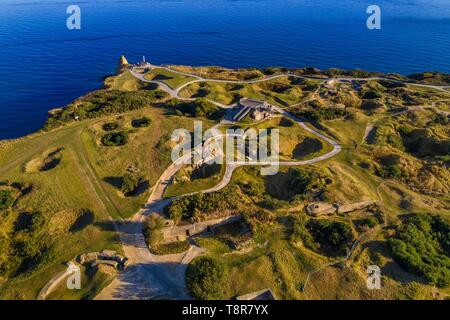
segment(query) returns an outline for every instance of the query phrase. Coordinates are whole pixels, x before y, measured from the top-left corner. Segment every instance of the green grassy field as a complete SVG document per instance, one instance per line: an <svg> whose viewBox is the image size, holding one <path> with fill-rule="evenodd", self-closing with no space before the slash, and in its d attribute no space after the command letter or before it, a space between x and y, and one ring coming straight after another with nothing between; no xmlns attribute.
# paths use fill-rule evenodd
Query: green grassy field
<svg viewBox="0 0 450 320"><path fill-rule="evenodd" d="M159 68L155 68L146 73L145 78L149 80L155 80L162 81L173 89L175 89L190 81L195 80L195 78L189 77L173 72L171 72L165 69Z"/></svg>
<svg viewBox="0 0 450 320"><path fill-rule="evenodd" d="M0 290L2 298L19 298L32 299L51 277L65 268L64 263L81 253L106 249L120 250L120 243L110 219L117 220L131 216L144 204L154 183L169 164L171 147L170 135L173 130L182 127L192 131L194 119L182 117L164 115L164 109L150 108L120 115L74 123L50 132L36 134L3 144L0 153L0 180L31 185L33 191L17 200L7 220L0 223L4 232L13 229L15 221L21 212L41 212L50 225L68 225L52 237L55 243L54 255L39 265L39 269L27 272L2 284ZM116 177L121 177L130 167L140 172L148 182L147 186L139 195L124 197L114 183ZM114 121L119 124L118 130L129 130L129 141L124 147L106 147L100 144L100 139L105 133L101 125ZM68 211L75 211L87 209L95 213L95 221L77 233L67 231L74 222L69 219ZM62 149L60 163L50 170L40 171L36 165L30 166L30 162L37 164L55 149ZM131 120L148 116L152 121L150 126L137 129L131 127ZM31 166L35 169L27 171Z"/></svg>
<svg viewBox="0 0 450 320"><path fill-rule="evenodd" d="M120 74L117 76L110 77L105 80L105 85L111 89L113 90L130 91L136 91L146 86L145 85L145 84L140 81L132 75L129 71L125 71L124 73Z"/></svg>
<svg viewBox="0 0 450 320"><path fill-rule="evenodd" d="M351 109L352 117L347 119L321 120L317 129L340 143L343 148L341 153L330 159L302 168L323 174L328 180L321 194L290 200L296 193L289 189L289 167L280 167L280 175L264 177L250 167L238 168L233 174L231 186L255 186L253 195L242 193L251 206L271 215L273 219L259 223L254 235L255 245L235 252L219 237L194 239L197 244L208 249L208 253L223 261L230 268L227 298L270 287L280 299L385 299L430 298L436 289L423 283L423 279L403 270L390 256L385 243L391 231L400 221L400 215L412 212L432 213L448 217L448 174L442 173L444 166L438 158L428 162L428 158L420 158L385 138L395 136L400 125L425 128L440 141L448 138L446 124L433 122L436 117L432 110L418 110L391 118L389 107L375 112L365 112L360 109ZM146 201L156 181L171 162L170 155L174 142L170 140L173 130L183 128L192 131L195 118L175 115L163 107L163 100L158 103L129 112L73 122L51 131L36 133L16 140L0 142L0 189L4 194L11 192L13 199L0 213L0 264L15 258L15 249L28 240L30 226L22 226L24 217L44 217L38 236L44 235L52 250L35 264L32 259L22 261L17 275L0 279L0 299L34 299L40 290L52 277L66 268L65 263L81 253L109 249L121 252L120 240L115 231L114 222L131 217ZM333 259L289 241L293 226L288 217L302 214L304 205L319 198L325 202L345 203L376 199L386 218L386 231L380 226L367 236L343 269L328 267L312 276L306 292L302 291L308 273ZM241 97L262 99L285 107L306 100L319 82L297 82L286 77L261 83L240 85L211 82L191 84L181 92L185 97L204 97L227 104L235 102ZM276 118L254 125L250 123L240 124L242 128L280 129L280 160L289 161L310 159L331 151L332 146L307 132L296 123L289 123L283 118ZM111 274L83 269L84 280L90 283L80 291L69 291L63 285L50 295L49 299L90 299L112 279ZM178 183L170 185L165 195L169 197L211 188L221 180L225 170L223 165L217 173L205 178L194 178L189 170L179 171ZM381 178L377 173L377 156L398 155L401 166L409 169L409 180L397 178ZM378 262L386 273L384 280L386 291L369 293L365 287L366 266ZM128 72L105 80L110 90L135 91L145 87ZM147 76L176 88L193 79L161 69L155 69ZM143 178L134 194L123 194L121 190L122 177L128 173L137 173ZM102 139L107 133L120 133L128 138L123 146L105 146ZM379 128L373 144L364 142L364 134L369 123ZM361 211L352 215L329 218L352 224L353 220L366 217L369 212ZM263 207L265 196L284 201L276 210ZM418 102L434 92L413 87ZM443 195L414 191L417 185L440 191ZM148 126L137 127L132 125L134 120L148 118ZM202 119L204 130L216 123ZM394 103L402 103L398 98L390 97ZM438 291L448 295L450 288ZM431 100L438 101L443 95L438 95ZM245 71L258 77L259 72ZM82 218L87 211L92 218ZM31 242L30 250L39 244ZM368 87L379 85L371 82Z"/></svg>

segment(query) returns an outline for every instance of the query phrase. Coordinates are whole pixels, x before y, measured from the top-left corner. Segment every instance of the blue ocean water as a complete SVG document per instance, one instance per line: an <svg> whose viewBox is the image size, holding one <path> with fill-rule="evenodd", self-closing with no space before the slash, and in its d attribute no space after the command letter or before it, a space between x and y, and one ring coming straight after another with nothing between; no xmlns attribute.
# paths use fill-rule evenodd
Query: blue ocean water
<svg viewBox="0 0 450 320"><path fill-rule="evenodd" d="M450 0L379 0L375 1L349 0L334 1L328 0L201 0L91 0L77 1L51 0L0 0L0 139L13 138L33 132L42 126L50 109L63 106L75 98L101 86L102 77L115 71L118 58L123 53L131 61L138 61L143 54L152 62L158 64L218 65L226 67L265 66L301 67L307 65L323 68L336 67L349 69L358 68L367 70L407 74L429 70L450 73ZM382 30L371 30L366 29L366 8L375 2L382 8ZM66 26L66 8L75 3L81 8L81 30L68 30Z"/></svg>

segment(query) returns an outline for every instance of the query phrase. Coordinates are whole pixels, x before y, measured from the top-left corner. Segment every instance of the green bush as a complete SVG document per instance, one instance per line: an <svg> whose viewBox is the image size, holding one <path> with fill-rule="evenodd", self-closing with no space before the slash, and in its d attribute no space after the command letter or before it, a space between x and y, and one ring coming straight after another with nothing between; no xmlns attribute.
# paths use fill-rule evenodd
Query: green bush
<svg viewBox="0 0 450 320"><path fill-rule="evenodd" d="M274 210L285 208L290 206L289 202L287 201L274 198L268 195L266 195L258 204L262 207L267 209Z"/></svg>
<svg viewBox="0 0 450 320"><path fill-rule="evenodd" d="M205 256L195 259L188 267L186 273L186 284L188 289L195 298L205 300L217 300L224 299L227 291L228 271L226 265L211 257Z"/></svg>
<svg viewBox="0 0 450 320"><path fill-rule="evenodd" d="M239 186L244 193L250 196L262 197L265 192L265 188L264 183L262 180L259 179L251 182L241 183L243 182L239 183Z"/></svg>
<svg viewBox="0 0 450 320"><path fill-rule="evenodd" d="M133 194L137 189L144 181L144 177L141 176L135 173L132 173L126 172L122 178L121 185L120 189L123 194L128 195Z"/></svg>
<svg viewBox="0 0 450 320"><path fill-rule="evenodd" d="M53 250L52 242L46 227L46 222L43 215L37 212L28 213L30 220L29 224L25 227L14 231L6 236L0 235L0 275L7 278L16 276L25 273L34 271L43 263L51 257Z"/></svg>
<svg viewBox="0 0 450 320"><path fill-rule="evenodd" d="M313 236L316 242L320 244L320 249L330 255L345 255L348 248L354 239L352 231L349 225L345 223L341 222L325 220L310 220L307 226L310 232Z"/></svg>
<svg viewBox="0 0 450 320"><path fill-rule="evenodd" d="M444 288L450 286L450 225L448 221L440 217L423 214L411 214L405 218L400 226L396 229L396 237L387 241L392 255L403 267L409 271L425 277L431 284Z"/></svg>
<svg viewBox="0 0 450 320"><path fill-rule="evenodd" d="M177 115L182 115L192 117L202 117L215 120L220 118L223 114L223 111L221 110L211 102L203 98L199 98L190 102L186 102L175 99L173 99L166 103L166 107L172 110Z"/></svg>
<svg viewBox="0 0 450 320"><path fill-rule="evenodd" d="M283 117L283 118L280 119L279 125L283 127L293 127L295 123L294 121L288 118Z"/></svg>
<svg viewBox="0 0 450 320"><path fill-rule="evenodd" d="M0 210L4 210L12 206L14 199L10 190L0 190Z"/></svg>
<svg viewBox="0 0 450 320"><path fill-rule="evenodd" d="M177 241L169 243L161 244L160 244L156 246L152 246L149 248L151 252L152 253L156 255L165 255L182 253L187 251L190 247L190 245L188 241Z"/></svg>
<svg viewBox="0 0 450 320"><path fill-rule="evenodd" d="M163 218L159 216L154 215L150 215L145 219L143 227L143 232L147 245L151 248L157 248L163 240L163 235L162 230L165 226L165 222Z"/></svg>
<svg viewBox="0 0 450 320"><path fill-rule="evenodd" d="M376 99L365 99L362 104L361 107L361 108L365 110L372 111L377 109L384 108L385 106L380 100Z"/></svg>
<svg viewBox="0 0 450 320"><path fill-rule="evenodd" d="M311 171L298 168L290 168L288 172L292 176L290 181L289 186L296 194L305 194L314 190L314 189L318 189L322 188L325 184L325 180L321 179L321 175L315 171Z"/></svg>
<svg viewBox="0 0 450 320"><path fill-rule="evenodd" d="M307 248L313 250L317 250L317 245L314 241L314 239L307 227L308 220L306 216L301 215L291 216L292 227L292 231L290 235L290 241L294 243L297 242L301 242Z"/></svg>
<svg viewBox="0 0 450 320"><path fill-rule="evenodd" d="M350 117L351 113L344 109L338 108L318 107L314 109L299 109L294 112L297 115L305 118L311 121L332 120L342 118L346 119Z"/></svg>
<svg viewBox="0 0 450 320"><path fill-rule="evenodd" d="M377 174L381 177L385 179L394 178L402 178L403 174L403 173L399 166L395 165L390 165L386 166L383 166L377 169Z"/></svg>
<svg viewBox="0 0 450 320"><path fill-rule="evenodd" d="M365 99L377 99L382 98L383 94L375 90L371 89L366 91L365 91L362 96Z"/></svg>
<svg viewBox="0 0 450 320"><path fill-rule="evenodd" d="M118 123L114 122L109 122L111 123L105 123L102 127L104 131L111 131L115 130L119 127Z"/></svg>
<svg viewBox="0 0 450 320"><path fill-rule="evenodd" d="M207 219L211 219L212 216L216 218L225 215L238 211L239 208L242 208L242 199L239 195L236 188L227 188L217 192L204 194L202 193L184 197L174 200L166 210L171 220L172 220L177 224L183 220L203 221Z"/></svg>
<svg viewBox="0 0 450 320"><path fill-rule="evenodd" d="M101 141L104 146L120 146L125 145L128 141L128 133L124 131L119 132L109 133L102 137Z"/></svg>
<svg viewBox="0 0 450 320"><path fill-rule="evenodd" d="M131 123L134 128L148 127L150 125L151 121L151 119L147 117L141 117L143 118L133 119Z"/></svg>

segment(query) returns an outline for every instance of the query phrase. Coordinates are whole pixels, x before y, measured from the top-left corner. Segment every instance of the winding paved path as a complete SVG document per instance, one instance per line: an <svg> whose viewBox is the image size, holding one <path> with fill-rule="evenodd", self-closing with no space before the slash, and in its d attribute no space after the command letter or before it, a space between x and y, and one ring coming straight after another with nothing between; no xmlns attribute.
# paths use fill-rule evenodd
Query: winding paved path
<svg viewBox="0 0 450 320"><path fill-rule="evenodd" d="M183 157L180 161L172 164L167 168L158 180L146 205L131 219L118 225L125 255L130 258L131 262L127 269L122 273L95 298L98 299L186 299L190 298L185 288L184 275L187 264L193 259L204 252L203 249L193 246L185 253L165 256L157 256L150 253L147 246L142 232L144 219L149 215L155 213L162 213L163 208L169 204L173 199L164 199L163 196L169 182L182 167ZM148 65L156 68L160 68L195 79L175 89L160 81L146 79L142 73L131 70L132 75L143 82L157 84L161 90L166 92L173 98L186 101L196 100L192 98L183 98L178 95L181 90L192 83L204 81L241 84L263 82L283 77L312 78L291 74L282 74L252 81L240 81L209 79L195 75L174 70L166 67ZM307 126L303 121L278 106L274 106L275 111L295 121L305 130L328 142L333 146L333 150L328 153L313 159L302 161L295 161L279 162L279 165L307 165L328 159L338 154L342 148L337 142ZM225 173L220 183L212 188L201 192L206 193L218 191L229 184L234 170L243 165L269 165L273 162L238 162L227 164ZM375 78L334 78L334 80L378 80L383 79L392 81L393 79ZM428 87L447 92L446 87L422 85L417 86ZM216 105L222 108L229 109L235 105L225 105L211 100ZM313 79L326 81L331 79L313 78ZM191 157L193 153L189 153L185 157Z"/></svg>

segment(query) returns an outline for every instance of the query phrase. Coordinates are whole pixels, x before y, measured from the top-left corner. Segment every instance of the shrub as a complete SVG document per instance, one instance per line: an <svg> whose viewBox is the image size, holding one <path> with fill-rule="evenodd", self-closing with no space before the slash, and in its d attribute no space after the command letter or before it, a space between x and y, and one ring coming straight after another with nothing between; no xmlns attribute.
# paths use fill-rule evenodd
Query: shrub
<svg viewBox="0 0 450 320"><path fill-rule="evenodd" d="M258 197L263 195L265 191L265 187L263 181L259 179L258 180L250 182L244 183L239 183L239 186L244 193L250 196L254 196Z"/></svg>
<svg viewBox="0 0 450 320"><path fill-rule="evenodd" d="M120 132L116 132L107 134L102 137L101 141L104 146L120 146L125 145L128 141L128 133L124 131Z"/></svg>
<svg viewBox="0 0 450 320"><path fill-rule="evenodd" d="M365 99L367 100L363 100L363 102L361 106L361 108L365 110L372 111L377 109L384 108L385 106L382 102L376 99Z"/></svg>
<svg viewBox="0 0 450 320"><path fill-rule="evenodd" d="M301 242L307 248L312 250L316 250L317 246L315 242L313 237L307 227L308 220L305 216L301 215L301 216L291 216L292 226L292 232L290 236L290 241L294 243L297 242Z"/></svg>
<svg viewBox="0 0 450 320"><path fill-rule="evenodd" d="M300 109L294 113L311 121L328 120L332 120L342 118L346 119L350 117L350 112L344 109L338 108L318 107L314 109Z"/></svg>
<svg viewBox="0 0 450 320"><path fill-rule="evenodd" d="M354 239L352 231L349 225L345 223L341 222L325 220L311 220L308 224L308 228L313 236L316 242L320 244L321 249L329 254L344 255L349 245Z"/></svg>
<svg viewBox="0 0 450 320"><path fill-rule="evenodd" d="M157 248L163 240L163 235L162 230L165 226L165 222L163 218L159 216L154 215L150 215L145 219L143 227L143 232L147 245L151 248Z"/></svg>
<svg viewBox="0 0 450 320"><path fill-rule="evenodd" d="M140 175L127 172L122 178L121 185L120 189L123 194L128 195L133 194L137 189L144 181L144 178Z"/></svg>
<svg viewBox="0 0 450 320"><path fill-rule="evenodd" d="M323 187L326 181L322 181L320 174L314 171L311 171L298 168L291 169L290 168L288 172L292 177L290 181L289 186L296 194L305 194L314 190L319 189Z"/></svg>
<svg viewBox="0 0 450 320"><path fill-rule="evenodd" d="M134 128L148 127L150 124L151 123L151 119L147 117L141 117L143 118L134 119L131 123Z"/></svg>
<svg viewBox="0 0 450 320"><path fill-rule="evenodd" d="M368 90L363 93L363 98L366 99L378 99L382 97L382 94L379 92L375 90L371 89L372 90Z"/></svg>
<svg viewBox="0 0 450 320"><path fill-rule="evenodd" d="M294 121L288 118L283 117L283 119L282 117L279 123L280 126L285 127L291 127L295 125Z"/></svg>
<svg viewBox="0 0 450 320"><path fill-rule="evenodd" d="M362 219L363 220L359 221L359 225L369 227L367 228L372 228L378 225L378 220L377 218L373 216L369 216L368 218Z"/></svg>
<svg viewBox="0 0 450 320"><path fill-rule="evenodd" d="M4 277L12 277L35 270L52 255L53 247L46 226L46 222L43 215L37 212L29 214L30 221L27 226L19 230L15 230L6 237L0 236L0 265L0 275Z"/></svg>
<svg viewBox="0 0 450 320"><path fill-rule="evenodd" d="M289 206L289 202L287 201L274 198L271 197L267 195L265 198L258 203L260 206L264 208L273 210L285 208Z"/></svg>
<svg viewBox="0 0 450 320"><path fill-rule="evenodd" d="M14 199L10 190L0 190L0 210L4 210L12 206Z"/></svg>
<svg viewBox="0 0 450 320"><path fill-rule="evenodd" d="M111 122L109 123L105 123L102 127L104 131L112 131L117 129L119 125L117 125L119 124L115 122Z"/></svg>
<svg viewBox="0 0 450 320"><path fill-rule="evenodd" d="M169 243L161 244L149 248L152 253L156 255L161 255L176 254L186 252L190 247L190 246L189 242L185 240L186 241L177 241Z"/></svg>
<svg viewBox="0 0 450 320"><path fill-rule="evenodd" d="M394 178L402 178L403 174L402 171L399 166L395 165L390 165L386 166L383 166L377 169L377 174L381 177L385 179Z"/></svg>
<svg viewBox="0 0 450 320"><path fill-rule="evenodd" d="M231 214L244 207L242 205L242 199L237 190L237 188L227 188L218 192L203 194L201 193L184 197L174 200L170 206L166 209L169 216L176 224L184 220L202 221L209 219L216 218Z"/></svg>
<svg viewBox="0 0 450 320"><path fill-rule="evenodd" d="M170 100L165 106L172 109L175 114L193 117L202 117L210 119L218 119L222 115L222 111L216 106L211 102L203 98L199 98L190 102L185 102L175 99Z"/></svg>
<svg viewBox="0 0 450 320"><path fill-rule="evenodd" d="M188 266L186 273L186 285L192 295L198 299L207 300L219 300L224 298L227 290L227 279L228 271L226 265L211 257L204 256L196 259Z"/></svg>
<svg viewBox="0 0 450 320"><path fill-rule="evenodd" d="M450 286L450 226L449 222L438 216L432 216L425 214L411 214L404 219L401 225L397 227L396 233L396 237L387 241L392 255L405 269L422 276L428 281L436 286L444 288Z"/></svg>

